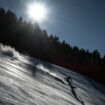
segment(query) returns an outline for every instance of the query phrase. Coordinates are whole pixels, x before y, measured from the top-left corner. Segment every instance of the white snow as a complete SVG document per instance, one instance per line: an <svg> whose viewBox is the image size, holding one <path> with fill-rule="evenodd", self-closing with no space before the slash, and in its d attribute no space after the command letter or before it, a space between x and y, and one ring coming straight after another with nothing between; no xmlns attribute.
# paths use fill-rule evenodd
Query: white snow
<svg viewBox="0 0 105 105"><path fill-rule="evenodd" d="M67 69L51 64L26 56L18 54L19 57L14 57L10 55L8 55L5 51L1 49L0 54L0 105L105 105L105 87L91 79L87 77L85 77L77 73L71 71ZM71 77L71 80L67 81L67 77Z"/></svg>

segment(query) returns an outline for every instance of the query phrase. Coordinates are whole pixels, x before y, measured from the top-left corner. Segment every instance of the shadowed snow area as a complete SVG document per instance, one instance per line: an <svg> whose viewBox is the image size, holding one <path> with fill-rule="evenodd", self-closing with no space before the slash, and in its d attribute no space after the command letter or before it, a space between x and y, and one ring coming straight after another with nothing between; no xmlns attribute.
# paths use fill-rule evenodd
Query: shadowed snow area
<svg viewBox="0 0 105 105"><path fill-rule="evenodd" d="M76 73L64 68L35 59L27 56L21 55L13 49L11 47L7 47L2 45L0 45L0 105L105 105L105 87L97 83L93 80Z"/></svg>

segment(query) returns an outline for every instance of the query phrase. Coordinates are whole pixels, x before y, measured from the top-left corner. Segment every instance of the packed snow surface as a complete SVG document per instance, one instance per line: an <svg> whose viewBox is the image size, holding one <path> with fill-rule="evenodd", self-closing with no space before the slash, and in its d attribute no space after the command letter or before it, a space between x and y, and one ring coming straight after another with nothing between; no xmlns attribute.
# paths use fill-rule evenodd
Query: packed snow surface
<svg viewBox="0 0 105 105"><path fill-rule="evenodd" d="M76 73L64 68L51 64L47 63L43 61L32 58L22 55L17 55L20 57L15 57L11 54L7 54L6 51L0 51L0 105L105 105L105 87L99 84L93 80L89 78Z"/></svg>

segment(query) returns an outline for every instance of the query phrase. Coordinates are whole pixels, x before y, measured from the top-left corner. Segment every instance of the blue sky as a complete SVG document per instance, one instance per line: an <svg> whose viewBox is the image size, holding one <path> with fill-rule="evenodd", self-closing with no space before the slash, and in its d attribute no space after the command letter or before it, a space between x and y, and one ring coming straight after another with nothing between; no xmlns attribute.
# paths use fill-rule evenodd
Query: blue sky
<svg viewBox="0 0 105 105"><path fill-rule="evenodd" d="M60 40L64 40L70 44L70 45L75 46L75 45L79 47L79 48L83 48L87 50L93 51L94 49L98 49L99 51L102 55L105 54L105 0L0 0L0 5L5 8L13 11L18 15L16 16L21 16L25 19L27 19L26 10L26 5L32 2L40 1L41 2L46 3L47 8L51 11L50 12L48 16L48 20L44 22L41 25L41 27L47 30L49 34L51 33L54 35L58 35L60 38Z"/></svg>

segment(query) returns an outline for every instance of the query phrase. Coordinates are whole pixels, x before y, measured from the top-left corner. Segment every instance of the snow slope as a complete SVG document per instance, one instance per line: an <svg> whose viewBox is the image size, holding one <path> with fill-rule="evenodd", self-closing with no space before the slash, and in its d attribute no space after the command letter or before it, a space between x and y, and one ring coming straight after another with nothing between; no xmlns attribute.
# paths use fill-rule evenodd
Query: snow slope
<svg viewBox="0 0 105 105"><path fill-rule="evenodd" d="M81 75L64 68L51 64L35 59L22 55L18 55L18 57L15 57L11 54L6 53L6 51L2 50L4 51L0 51L0 105L105 105L105 87L97 83L91 79L87 77L85 77Z"/></svg>

